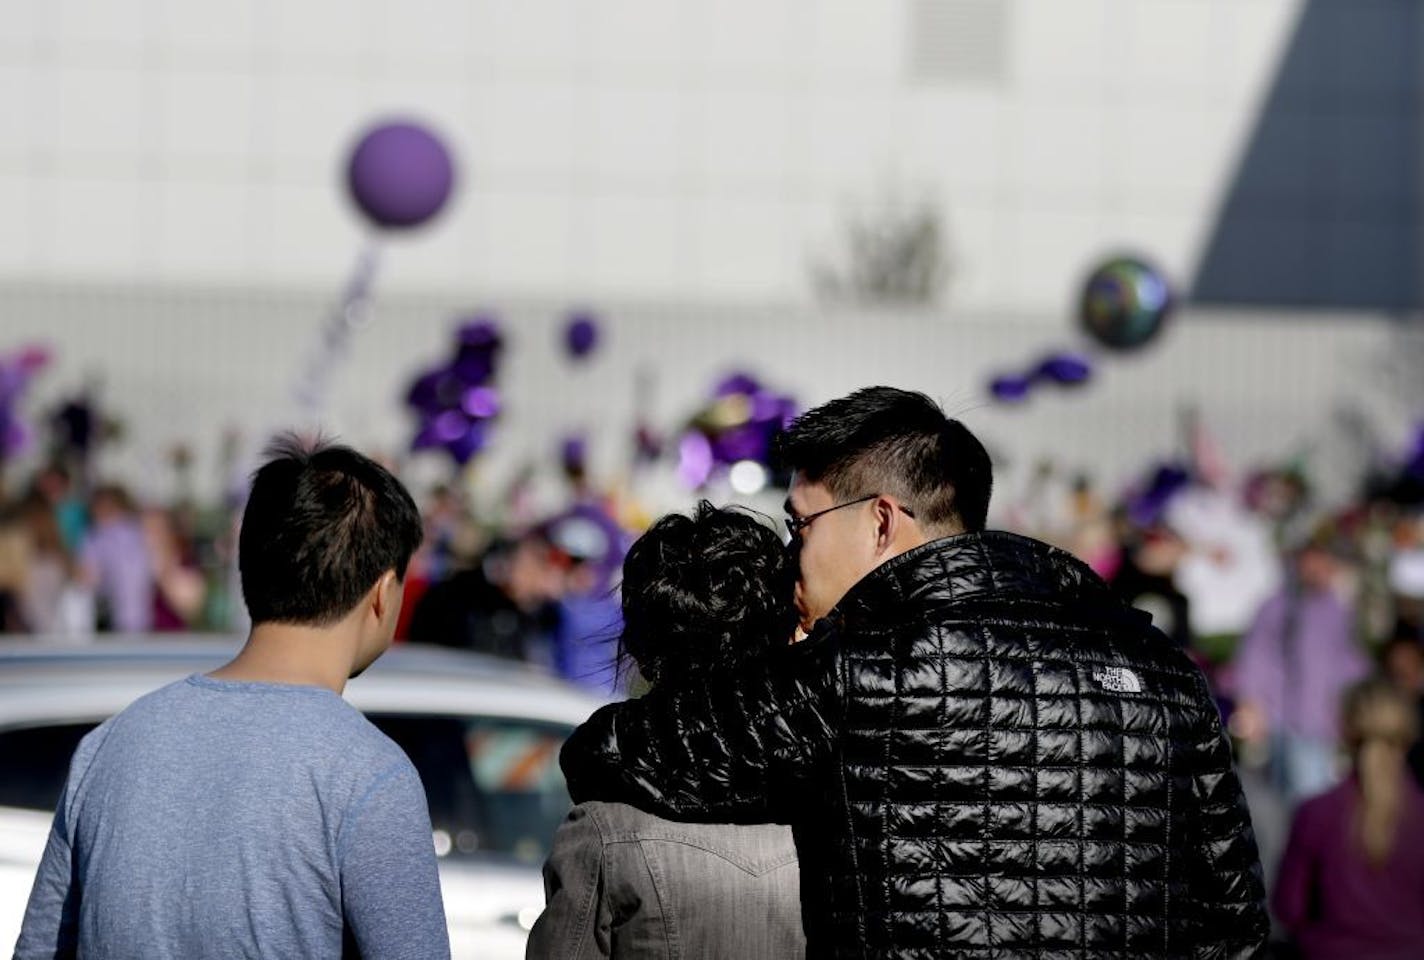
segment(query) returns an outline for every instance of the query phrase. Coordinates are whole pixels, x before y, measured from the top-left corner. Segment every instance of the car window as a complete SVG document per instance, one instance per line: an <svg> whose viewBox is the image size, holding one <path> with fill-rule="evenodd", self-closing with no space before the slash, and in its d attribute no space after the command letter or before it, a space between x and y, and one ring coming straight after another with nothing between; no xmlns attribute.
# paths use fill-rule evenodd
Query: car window
<svg viewBox="0 0 1424 960"><path fill-rule="evenodd" d="M558 763L559 749L573 728L563 725L507 718L392 715L370 715L371 720L407 752L421 777L427 794L437 851L441 856L458 857L496 855L534 864L545 860L553 834L572 805Z"/></svg>
<svg viewBox="0 0 1424 960"><path fill-rule="evenodd" d="M84 736L98 725L98 721L27 727L0 731L0 805L47 811L55 810L63 789L71 756Z"/></svg>
<svg viewBox="0 0 1424 960"><path fill-rule="evenodd" d="M438 852L447 857L499 856L533 864L545 860L553 834L572 805L558 764L558 751L573 728L564 725L506 718L398 715L376 715L369 718L407 752L424 782ZM52 812L61 796L71 758L81 739L99 724L95 721L0 730L0 805Z"/></svg>

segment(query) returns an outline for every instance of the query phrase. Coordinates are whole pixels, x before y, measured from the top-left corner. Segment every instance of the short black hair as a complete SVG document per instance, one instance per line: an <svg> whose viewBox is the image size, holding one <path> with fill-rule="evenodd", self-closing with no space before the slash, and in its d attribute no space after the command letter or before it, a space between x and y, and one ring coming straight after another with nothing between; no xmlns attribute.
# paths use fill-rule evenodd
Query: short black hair
<svg viewBox="0 0 1424 960"><path fill-rule="evenodd" d="M403 581L410 559L423 538L419 511L405 487L385 468L354 450L319 439L307 441L290 434L275 439L265 452L267 462L255 472L239 535L239 566L244 599L254 624L274 622L327 627L346 616L386 571L393 570Z"/></svg>
<svg viewBox="0 0 1424 960"><path fill-rule="evenodd" d="M808 482L824 484L839 501L875 494L891 494L900 499L927 530L936 531L957 526L968 532L984 530L992 488L992 464L984 445L959 421L946 416L940 406L925 394L876 385L832 401L803 414L776 440L776 454L780 468L801 474Z"/></svg>
<svg viewBox="0 0 1424 960"><path fill-rule="evenodd" d="M780 537L765 523L736 508L718 508L702 500L691 517L677 514L662 517L632 545L625 561L622 588L623 631L619 642L620 659L634 659L645 679L658 683L671 678L694 676L743 663L791 642L798 619L794 604L796 568Z"/></svg>

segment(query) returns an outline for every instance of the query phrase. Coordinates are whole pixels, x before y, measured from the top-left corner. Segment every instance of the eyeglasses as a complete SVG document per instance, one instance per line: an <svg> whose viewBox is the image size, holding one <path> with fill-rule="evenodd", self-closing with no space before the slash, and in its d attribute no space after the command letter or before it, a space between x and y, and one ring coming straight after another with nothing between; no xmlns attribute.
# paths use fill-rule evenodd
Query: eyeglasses
<svg viewBox="0 0 1424 960"><path fill-rule="evenodd" d="M829 513L878 498L882 494L876 493L868 495L827 508L804 517L787 517L784 521L792 540L799 538L802 530L816 519ZM916 515L907 507L900 505L899 509L913 519Z"/></svg>

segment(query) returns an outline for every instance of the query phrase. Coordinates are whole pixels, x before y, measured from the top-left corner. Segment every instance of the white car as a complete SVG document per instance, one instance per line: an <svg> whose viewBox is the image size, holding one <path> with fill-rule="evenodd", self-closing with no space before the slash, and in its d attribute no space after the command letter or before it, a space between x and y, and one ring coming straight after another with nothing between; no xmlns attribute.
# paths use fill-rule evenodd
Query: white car
<svg viewBox="0 0 1424 960"><path fill-rule="evenodd" d="M345 690L347 699L408 752L423 780L428 797L454 958L522 959L528 932L543 907L541 867L554 831L571 805L558 764L558 750L572 729L605 701L517 664L446 650L397 646ZM237 642L191 639L136 642L102 640L86 647L61 647L30 643L0 643L0 957L11 953L73 750L87 732L143 694L184 676L213 669L231 657Z"/></svg>

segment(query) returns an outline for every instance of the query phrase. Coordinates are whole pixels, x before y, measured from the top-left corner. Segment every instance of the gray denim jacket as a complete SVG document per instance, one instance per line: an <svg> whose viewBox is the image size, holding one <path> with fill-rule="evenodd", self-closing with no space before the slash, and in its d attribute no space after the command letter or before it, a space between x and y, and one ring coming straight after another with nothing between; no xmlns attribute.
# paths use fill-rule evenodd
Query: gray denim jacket
<svg viewBox="0 0 1424 960"><path fill-rule="evenodd" d="M547 907L533 928L526 954L527 960L584 960L588 958L675 958L679 960L798 960L806 953L799 908L799 872L790 827L775 825L736 826L680 823L664 820L625 805L594 802L577 806L557 832L545 871Z"/></svg>

